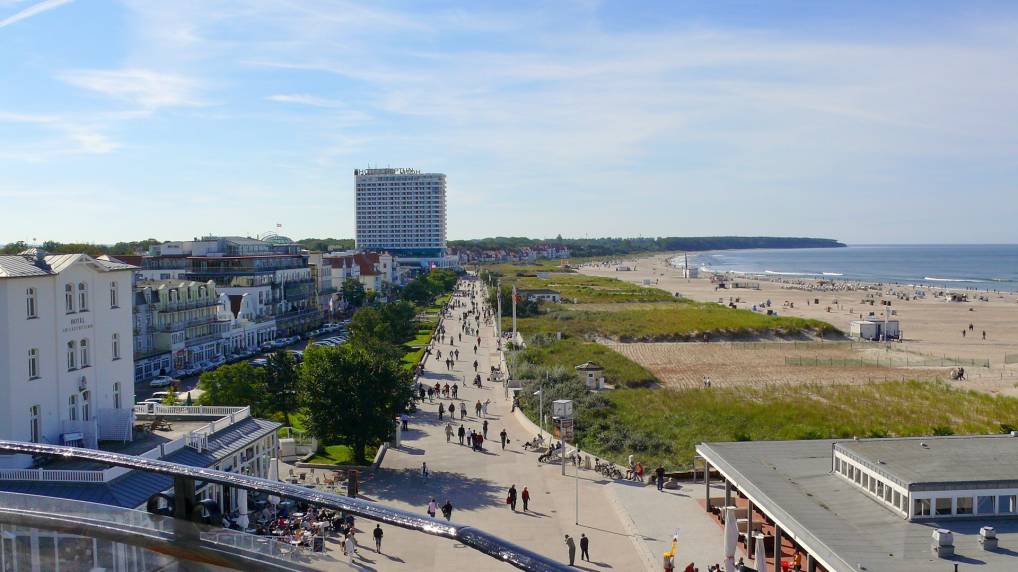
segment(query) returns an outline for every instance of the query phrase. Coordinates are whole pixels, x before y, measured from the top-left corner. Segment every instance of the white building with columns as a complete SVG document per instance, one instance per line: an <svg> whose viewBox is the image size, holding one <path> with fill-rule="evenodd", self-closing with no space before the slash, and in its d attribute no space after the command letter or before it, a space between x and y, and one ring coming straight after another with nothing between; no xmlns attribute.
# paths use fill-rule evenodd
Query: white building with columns
<svg viewBox="0 0 1018 572"><path fill-rule="evenodd" d="M15 256L0 256L0 439L96 447L99 440L130 440L134 399L132 337L132 265L96 259L84 254L51 255L34 248ZM30 466L31 457L0 455L0 467L13 468Z"/></svg>

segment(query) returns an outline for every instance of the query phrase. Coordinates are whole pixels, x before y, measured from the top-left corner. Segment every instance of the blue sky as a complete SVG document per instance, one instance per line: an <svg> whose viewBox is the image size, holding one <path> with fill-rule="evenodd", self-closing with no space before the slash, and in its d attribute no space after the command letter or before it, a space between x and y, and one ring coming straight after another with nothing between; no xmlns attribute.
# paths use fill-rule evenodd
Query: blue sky
<svg viewBox="0 0 1018 572"><path fill-rule="evenodd" d="M1011 2L470 2L214 1L0 0L0 241L47 239L104 242L141 238L182 239L205 233L256 234L276 227L293 236L353 236L353 168L405 166L448 174L450 239L502 235L554 236L775 235L826 236L853 242L1018 242L1018 4Z"/></svg>

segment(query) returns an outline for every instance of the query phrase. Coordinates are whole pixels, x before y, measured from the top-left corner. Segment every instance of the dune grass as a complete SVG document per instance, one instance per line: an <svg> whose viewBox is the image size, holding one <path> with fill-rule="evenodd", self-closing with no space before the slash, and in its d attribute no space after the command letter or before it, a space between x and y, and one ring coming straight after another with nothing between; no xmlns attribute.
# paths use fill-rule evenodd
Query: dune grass
<svg viewBox="0 0 1018 572"><path fill-rule="evenodd" d="M513 354L512 359L516 364L516 376L525 376L529 373L536 375L532 370L528 372L523 364L529 364L546 368L558 368L565 372L574 372L575 366L592 360L605 368L604 375L607 383L619 387L644 387L658 382L655 376L641 365L605 346L594 342L588 342L573 338L568 339L543 341L537 340L531 341L525 349Z"/></svg>
<svg viewBox="0 0 1018 572"><path fill-rule="evenodd" d="M559 291L564 301L580 303L618 303L664 301L674 300L674 296L663 290L642 286L616 279L558 272L549 273L547 278L524 276L509 280L510 284L514 281L519 289L550 289ZM503 279L503 284L508 282Z"/></svg>
<svg viewBox="0 0 1018 572"><path fill-rule="evenodd" d="M606 396L612 405L607 411L607 415L633 432L653 435L670 444L671 451L663 454L653 450L637 452L638 456L654 463L663 462L670 466L689 467L696 443L708 441L731 441L804 439L998 433L1018 423L1018 399L957 389L940 382L908 381L852 385L816 385L716 388L709 390L656 390L638 389L611 392ZM622 458L631 451L626 450L610 451L601 446L607 440L595 430L584 433L583 442L589 449Z"/></svg>
<svg viewBox="0 0 1018 572"><path fill-rule="evenodd" d="M818 332L827 335L837 333L837 329L822 321L792 317L770 316L746 310L734 309L716 304L683 300L679 302L644 304L601 304L591 308L586 305L555 305L541 315L519 319L519 329L526 333L549 333L562 332L566 335L580 337L607 337L625 341L667 341L700 340L705 332L711 338L748 338L772 333L787 336Z"/></svg>

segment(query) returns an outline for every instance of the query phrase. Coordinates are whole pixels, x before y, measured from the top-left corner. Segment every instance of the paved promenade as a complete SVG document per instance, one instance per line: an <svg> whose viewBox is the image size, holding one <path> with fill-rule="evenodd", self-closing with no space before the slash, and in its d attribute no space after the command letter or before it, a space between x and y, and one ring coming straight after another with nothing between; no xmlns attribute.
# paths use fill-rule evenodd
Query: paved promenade
<svg viewBox="0 0 1018 572"><path fill-rule="evenodd" d="M361 487L365 498L424 514L429 500L434 497L440 506L448 500L454 505L452 521L478 527L567 564L566 533L577 539L577 568L592 571L640 571L648 567L606 490L606 483L591 471L579 471L580 524L576 525L576 483L571 466L566 477L561 476L559 465L538 464L537 454L520 450L523 441L531 437L511 413L502 386L487 382L488 368L498 360L497 343L492 326L482 324L479 334L482 339L476 358L484 382L481 388L472 387L475 336L458 341L462 326L459 317L470 305L459 297L467 306L453 309L453 317L442 320L448 334L458 339L455 346L435 343L443 358L429 357L421 380L426 384L459 383L459 399L435 399L433 403L425 402L411 419L409 431L404 434L401 448L388 450L380 470ZM360 521L357 527L365 532L359 535L360 555L354 563L366 570L413 570L417 571L478 570L510 570L514 569L451 541L385 526L383 555L376 555L370 545L370 522ZM469 413L464 421L456 420L454 430L462 422L466 430L481 431L484 419L490 423L484 453L459 445L456 435L447 444L444 431L448 416L438 420L438 404L466 404ZM515 514L505 502L508 488L514 484L521 495L525 486L531 493L530 511L523 513L521 501ZM590 537L590 562L580 561L578 544L581 533ZM460 350L460 358L450 371L444 361L450 349ZM486 418L475 416L474 404L491 399ZM503 452L498 437L503 428L509 433L510 444ZM421 463L427 463L431 474L427 479L421 475Z"/></svg>

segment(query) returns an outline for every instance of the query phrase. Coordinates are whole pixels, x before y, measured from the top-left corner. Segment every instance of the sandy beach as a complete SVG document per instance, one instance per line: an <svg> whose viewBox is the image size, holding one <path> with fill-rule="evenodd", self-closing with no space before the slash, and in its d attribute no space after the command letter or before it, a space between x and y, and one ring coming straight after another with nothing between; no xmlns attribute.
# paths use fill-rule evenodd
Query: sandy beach
<svg viewBox="0 0 1018 572"><path fill-rule="evenodd" d="M1018 370L1018 364L1004 365L1005 353L1018 354L1018 294L958 290L968 295L968 302L952 302L937 294L948 290L927 287L869 284L850 281L731 276L730 280L752 288L718 289L707 274L693 280L683 278L680 270L668 262L680 253L668 253L649 257L631 258L581 266L580 273L609 277L652 286L698 301L733 303L739 308L748 309L771 302L770 308L780 315L796 316L823 320L848 333L851 320L870 317L871 311L877 319L882 319L884 308L880 301L889 301L902 330L903 342L891 344L894 349L911 355L940 356L989 360L990 368L968 368L971 386L995 393L1018 394L1014 386ZM616 270L621 266L631 270Z"/></svg>

